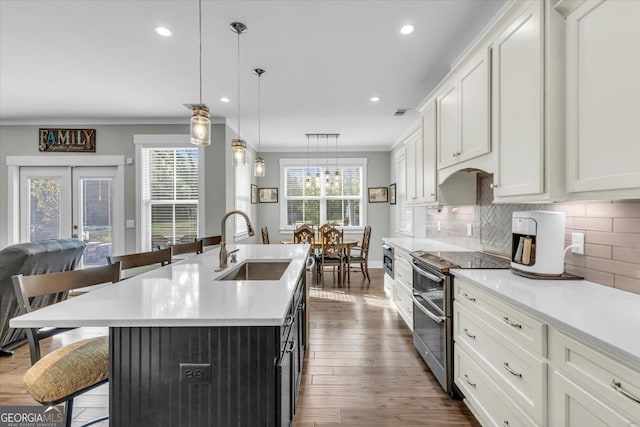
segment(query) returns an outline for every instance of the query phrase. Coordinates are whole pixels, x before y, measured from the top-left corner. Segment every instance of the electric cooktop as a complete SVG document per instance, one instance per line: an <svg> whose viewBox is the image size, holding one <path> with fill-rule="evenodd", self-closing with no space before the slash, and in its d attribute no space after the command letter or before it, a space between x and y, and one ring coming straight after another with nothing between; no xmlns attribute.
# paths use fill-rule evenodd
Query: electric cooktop
<svg viewBox="0 0 640 427"><path fill-rule="evenodd" d="M452 268L473 269L507 269L511 268L510 260L496 256L480 252L466 251L450 251L428 252L418 250L411 253L416 262L436 269L441 272L446 273Z"/></svg>

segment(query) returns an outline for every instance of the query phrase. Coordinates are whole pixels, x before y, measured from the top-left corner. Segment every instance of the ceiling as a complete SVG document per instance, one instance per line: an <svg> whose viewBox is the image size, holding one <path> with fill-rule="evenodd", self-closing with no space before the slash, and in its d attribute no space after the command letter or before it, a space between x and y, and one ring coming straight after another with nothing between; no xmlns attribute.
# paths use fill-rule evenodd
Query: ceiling
<svg viewBox="0 0 640 427"><path fill-rule="evenodd" d="M202 79L203 101L215 115L237 130L237 35L228 29L231 22L240 20L249 28L240 38L240 136L256 147L258 143L257 77L251 72L256 66L267 70L261 79L261 150L306 150L306 133L340 133L340 149L385 150L419 126L417 106L504 4L506 0L320 1L202 1ZM0 0L0 124L70 125L188 123L191 112L182 104L199 102L198 30L198 2L194 0L36 0ZM174 32L171 38L160 37L153 29L160 24ZM414 25L416 31L406 37L398 32L407 23ZM393 116L397 108L410 109L402 118ZM368 101L374 95L381 97L378 103ZM231 102L221 103L220 97L227 96Z"/></svg>

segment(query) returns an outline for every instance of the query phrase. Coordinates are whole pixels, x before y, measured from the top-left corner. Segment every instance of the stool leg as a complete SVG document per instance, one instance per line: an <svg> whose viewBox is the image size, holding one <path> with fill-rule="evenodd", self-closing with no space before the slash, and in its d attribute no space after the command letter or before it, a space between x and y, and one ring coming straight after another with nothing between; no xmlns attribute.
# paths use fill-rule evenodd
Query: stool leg
<svg viewBox="0 0 640 427"><path fill-rule="evenodd" d="M65 407L66 411L66 417L65 426L70 427L71 427L73 416L73 398L72 398L68 400L67 399Z"/></svg>

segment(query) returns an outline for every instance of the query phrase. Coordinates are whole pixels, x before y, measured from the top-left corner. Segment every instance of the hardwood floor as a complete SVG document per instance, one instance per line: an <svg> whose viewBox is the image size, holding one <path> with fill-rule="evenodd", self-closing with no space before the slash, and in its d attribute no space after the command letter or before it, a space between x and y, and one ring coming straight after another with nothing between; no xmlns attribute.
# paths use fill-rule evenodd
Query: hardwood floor
<svg viewBox="0 0 640 427"><path fill-rule="evenodd" d="M295 420L295 427L365 426L390 427L438 426L480 426L462 402L451 400L442 390L413 347L411 333L383 294L383 269L371 269L371 285L362 280L359 271L351 275L352 282L348 288L336 287L327 279L324 287L311 288L309 344ZM0 405L37 405L23 390L22 377L29 365L28 349L23 345L12 358L0 358ZM75 399L74 425L107 413L108 401L108 384ZM46 347L54 348L82 337L107 333L103 328L84 328L58 335L46 340Z"/></svg>

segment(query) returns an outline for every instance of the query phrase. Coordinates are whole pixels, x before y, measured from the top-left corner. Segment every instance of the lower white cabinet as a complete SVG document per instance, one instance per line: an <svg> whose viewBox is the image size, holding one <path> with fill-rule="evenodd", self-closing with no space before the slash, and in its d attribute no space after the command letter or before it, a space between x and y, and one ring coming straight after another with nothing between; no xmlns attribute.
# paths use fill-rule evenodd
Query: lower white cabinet
<svg viewBox="0 0 640 427"><path fill-rule="evenodd" d="M638 426L631 417L624 415L593 395L586 389L574 383L557 370L550 375L549 416L549 425L554 426L624 427Z"/></svg>
<svg viewBox="0 0 640 427"><path fill-rule="evenodd" d="M396 283L396 286L394 287L393 296L392 300L398 312L408 326L410 330L413 330L413 303L411 294L400 284Z"/></svg>
<svg viewBox="0 0 640 427"><path fill-rule="evenodd" d="M454 282L454 358L455 382L465 396L465 401L484 426L615 427L640 427L640 370L629 365L584 342L569 333L557 329L499 298L489 295L476 285L457 278ZM506 329L502 323L512 327Z"/></svg>

